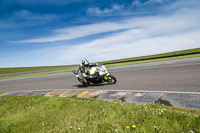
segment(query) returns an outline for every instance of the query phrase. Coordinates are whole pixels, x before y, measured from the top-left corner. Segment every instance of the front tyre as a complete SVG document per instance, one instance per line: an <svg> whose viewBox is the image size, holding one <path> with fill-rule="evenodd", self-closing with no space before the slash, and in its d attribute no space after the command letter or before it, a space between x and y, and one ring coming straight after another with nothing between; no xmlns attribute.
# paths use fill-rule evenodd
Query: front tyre
<svg viewBox="0 0 200 133"><path fill-rule="evenodd" d="M108 77L107 82L110 84L114 84L118 81L117 80L113 75L110 74L106 77Z"/></svg>

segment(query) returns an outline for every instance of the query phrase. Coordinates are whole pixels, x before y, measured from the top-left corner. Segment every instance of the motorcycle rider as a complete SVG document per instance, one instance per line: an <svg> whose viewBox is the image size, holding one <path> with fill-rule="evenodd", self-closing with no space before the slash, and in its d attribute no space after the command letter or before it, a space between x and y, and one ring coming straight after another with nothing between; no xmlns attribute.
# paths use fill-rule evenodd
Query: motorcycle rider
<svg viewBox="0 0 200 133"><path fill-rule="evenodd" d="M90 76L89 68L90 69L92 67L97 66L97 64L90 64L87 59L83 59L85 60L82 60L82 62L79 67L79 69L84 79L85 77L86 80L91 79L97 77L94 75Z"/></svg>
<svg viewBox="0 0 200 133"><path fill-rule="evenodd" d="M111 84L115 84L117 80L113 75L109 74L109 73L105 65L101 64L94 64L94 65L89 63L85 58L80 65L79 69L78 70L74 70L72 71L76 76L79 82L83 84L83 86L87 87L88 86L91 84L92 85L103 83ZM98 67L93 67L96 66Z"/></svg>

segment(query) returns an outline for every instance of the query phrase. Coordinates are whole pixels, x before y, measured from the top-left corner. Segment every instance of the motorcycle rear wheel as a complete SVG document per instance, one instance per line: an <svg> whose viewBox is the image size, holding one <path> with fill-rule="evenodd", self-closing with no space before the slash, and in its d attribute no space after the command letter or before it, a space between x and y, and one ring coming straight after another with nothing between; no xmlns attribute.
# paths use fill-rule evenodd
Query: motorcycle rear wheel
<svg viewBox="0 0 200 133"><path fill-rule="evenodd" d="M117 80L113 75L110 74L107 76L108 78L107 82L110 84L114 84L118 81Z"/></svg>
<svg viewBox="0 0 200 133"><path fill-rule="evenodd" d="M88 87L89 83L88 85L88 82L86 82L82 79L78 78L78 81L83 84L84 87Z"/></svg>
<svg viewBox="0 0 200 133"><path fill-rule="evenodd" d="M88 83L87 82L83 82L85 83L82 83L84 87L88 87Z"/></svg>

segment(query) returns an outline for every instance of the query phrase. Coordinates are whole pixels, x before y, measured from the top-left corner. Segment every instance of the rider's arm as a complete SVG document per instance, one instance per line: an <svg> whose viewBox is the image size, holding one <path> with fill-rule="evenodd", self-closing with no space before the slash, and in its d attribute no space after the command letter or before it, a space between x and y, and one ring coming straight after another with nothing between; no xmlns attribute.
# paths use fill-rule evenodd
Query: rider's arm
<svg viewBox="0 0 200 133"><path fill-rule="evenodd" d="M89 79L94 77L95 76L91 76L84 73L82 73L82 74L85 79Z"/></svg>
<svg viewBox="0 0 200 133"><path fill-rule="evenodd" d="M86 79L90 78L90 76L85 74L86 73L82 73L83 77Z"/></svg>
<svg viewBox="0 0 200 133"><path fill-rule="evenodd" d="M90 67L94 67L99 65L97 63L95 64L89 64Z"/></svg>
<svg viewBox="0 0 200 133"><path fill-rule="evenodd" d="M85 79L90 78L92 78L90 76L85 73L85 69L81 66L79 68L80 72L81 71L83 78L87 78Z"/></svg>

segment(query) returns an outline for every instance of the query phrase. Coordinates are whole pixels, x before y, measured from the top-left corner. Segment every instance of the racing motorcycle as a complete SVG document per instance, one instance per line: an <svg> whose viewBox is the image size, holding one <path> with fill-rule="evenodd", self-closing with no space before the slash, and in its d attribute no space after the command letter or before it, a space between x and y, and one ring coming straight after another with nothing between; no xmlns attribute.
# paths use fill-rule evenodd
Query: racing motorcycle
<svg viewBox="0 0 200 133"><path fill-rule="evenodd" d="M76 76L79 82L83 84L83 86L87 87L88 85L95 84L103 83L114 84L118 81L117 80L113 75L109 74L109 73L105 65L101 64L99 64L95 67L88 68L90 69L88 70L90 75L91 76L95 75L93 76L96 78L88 79L83 78L82 73L81 74L80 70L74 70L72 71Z"/></svg>

